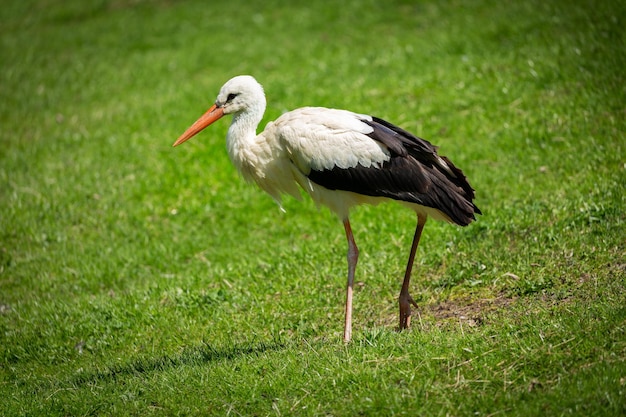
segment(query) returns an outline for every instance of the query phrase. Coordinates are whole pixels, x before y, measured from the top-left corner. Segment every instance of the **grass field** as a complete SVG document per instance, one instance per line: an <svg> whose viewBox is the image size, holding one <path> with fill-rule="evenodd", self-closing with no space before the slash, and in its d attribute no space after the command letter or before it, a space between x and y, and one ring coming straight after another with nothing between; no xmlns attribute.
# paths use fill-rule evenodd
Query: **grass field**
<svg viewBox="0 0 626 417"><path fill-rule="evenodd" d="M250 1L10 0L0 7L0 416L157 415L283 416L287 415L528 416L614 416L626 414L626 44L626 5L621 1L344 1ZM397 333L397 298L414 226L414 214L396 205L358 208L351 219L362 256L357 271L353 342L341 343L347 245L340 222L325 209L318 210L310 200L285 199L285 214L261 191L243 181L227 159L224 142L228 121L222 121L178 149L170 146L180 133L212 104L221 84L237 74L252 74L265 86L269 105L263 124L287 110L307 105L345 108L382 117L433 142L468 175L484 215L466 229L429 221L418 253L412 293L421 306L410 331Z"/></svg>

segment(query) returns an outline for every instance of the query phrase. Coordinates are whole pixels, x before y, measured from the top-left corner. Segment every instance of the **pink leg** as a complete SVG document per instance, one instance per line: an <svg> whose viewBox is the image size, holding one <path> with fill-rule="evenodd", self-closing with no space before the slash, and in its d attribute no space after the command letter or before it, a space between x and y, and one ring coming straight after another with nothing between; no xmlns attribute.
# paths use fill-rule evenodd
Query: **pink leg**
<svg viewBox="0 0 626 417"><path fill-rule="evenodd" d="M417 224L413 240L410 254L399 298L399 318L400 322L399 324L400 330L405 329L410 327L411 315L411 305L418 309L417 304L409 294L409 287L412 269L414 262L416 252L419 242L427 217L418 214L417 219Z"/></svg>
<svg viewBox="0 0 626 417"><path fill-rule="evenodd" d="M344 343L348 343L350 341L352 332L352 300L354 276L359 253L357 245L356 245L350 224L349 219L346 218L343 222L348 242L348 251L347 255L348 265L348 274L346 294L345 319L344 334Z"/></svg>

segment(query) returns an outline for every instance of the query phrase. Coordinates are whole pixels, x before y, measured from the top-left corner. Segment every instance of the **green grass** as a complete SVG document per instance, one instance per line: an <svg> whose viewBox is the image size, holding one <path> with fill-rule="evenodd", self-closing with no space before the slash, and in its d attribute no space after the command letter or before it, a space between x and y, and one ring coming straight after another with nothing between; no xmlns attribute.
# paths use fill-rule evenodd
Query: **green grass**
<svg viewBox="0 0 626 417"><path fill-rule="evenodd" d="M626 415L626 78L625 5L618 1L445 1L337 2L157 1L19 1L4 2L0 13L0 415L482 415ZM353 343L341 343L346 249L342 227L332 215L309 201L286 200L283 214L268 196L240 179L226 156L224 141L228 121L222 121L178 149L169 145L212 103L220 86L231 76L249 72L264 84L269 99L265 122L296 106L320 105L376 114L432 141L468 175L484 215L466 229L429 221L419 251L412 293L421 306L411 331L396 333L396 300L414 226L413 213L395 205L358 208L351 219L362 255L357 271Z"/></svg>

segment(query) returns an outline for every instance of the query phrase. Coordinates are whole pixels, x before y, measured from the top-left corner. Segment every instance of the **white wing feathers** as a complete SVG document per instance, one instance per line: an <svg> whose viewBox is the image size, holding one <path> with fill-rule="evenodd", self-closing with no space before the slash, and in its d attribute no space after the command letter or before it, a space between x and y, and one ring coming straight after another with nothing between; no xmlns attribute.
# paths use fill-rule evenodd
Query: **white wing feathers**
<svg viewBox="0 0 626 417"><path fill-rule="evenodd" d="M274 130L283 148L293 162L304 175L308 175L311 170L329 170L335 167L344 168L352 168L359 164L365 167L377 167L385 161L390 160L390 155L385 146L365 135L373 131L372 127L360 120L371 120L370 116L350 112L344 110L310 107L306 107L284 114L265 130Z"/></svg>

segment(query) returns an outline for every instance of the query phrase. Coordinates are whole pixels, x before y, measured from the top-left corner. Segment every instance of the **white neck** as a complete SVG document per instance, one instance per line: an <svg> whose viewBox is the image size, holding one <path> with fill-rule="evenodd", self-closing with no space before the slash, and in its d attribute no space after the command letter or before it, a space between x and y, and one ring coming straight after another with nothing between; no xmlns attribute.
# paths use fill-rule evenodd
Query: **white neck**
<svg viewBox="0 0 626 417"><path fill-rule="evenodd" d="M250 148L256 137L256 130L263 116L265 108L265 103L264 102L258 102L242 111L234 114L232 122L228 130L227 137L227 148L230 159L241 172L242 166L248 162L246 157L250 154L244 151Z"/></svg>

